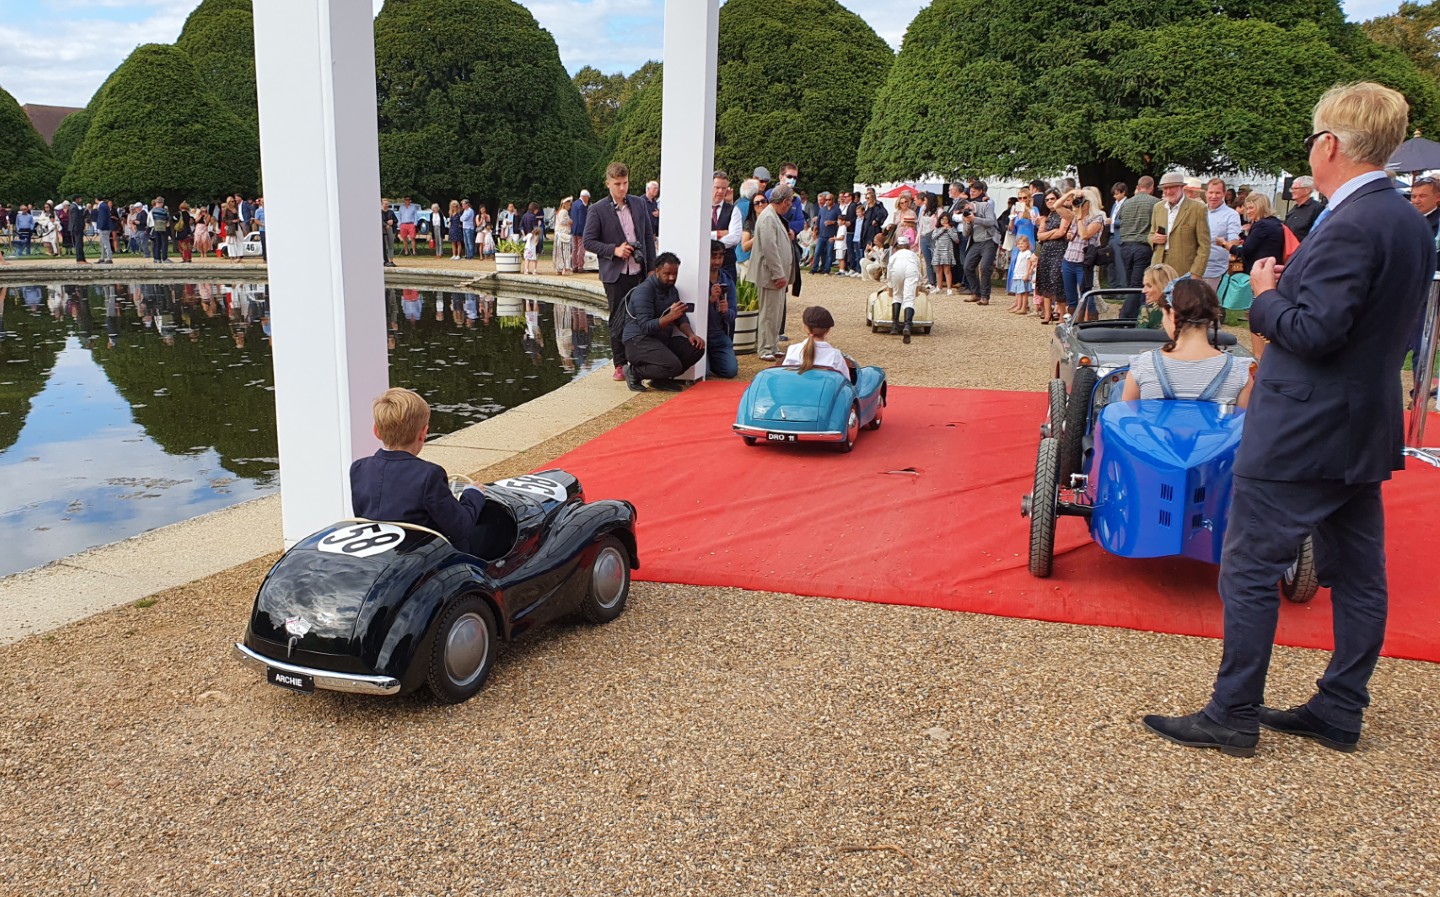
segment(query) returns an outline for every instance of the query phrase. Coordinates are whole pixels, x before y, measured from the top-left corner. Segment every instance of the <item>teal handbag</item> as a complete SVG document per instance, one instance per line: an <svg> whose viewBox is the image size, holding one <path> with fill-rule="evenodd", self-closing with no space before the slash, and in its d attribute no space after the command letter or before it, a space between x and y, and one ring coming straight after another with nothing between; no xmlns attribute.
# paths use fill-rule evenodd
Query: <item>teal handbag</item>
<svg viewBox="0 0 1440 897"><path fill-rule="evenodd" d="M1249 275L1241 273L1237 274L1226 274L1221 280L1217 291L1222 307L1228 310L1247 311L1252 305L1254 298Z"/></svg>

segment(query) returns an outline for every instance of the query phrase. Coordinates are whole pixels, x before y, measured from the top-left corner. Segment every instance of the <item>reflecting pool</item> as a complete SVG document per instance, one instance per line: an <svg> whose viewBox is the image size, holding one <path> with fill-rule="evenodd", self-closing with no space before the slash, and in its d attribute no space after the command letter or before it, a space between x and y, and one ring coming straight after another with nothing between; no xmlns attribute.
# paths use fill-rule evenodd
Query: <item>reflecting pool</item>
<svg viewBox="0 0 1440 897"><path fill-rule="evenodd" d="M26 569L70 554L273 492L278 488L268 287L254 284L116 284L78 286L58 284L0 288L0 576ZM559 387L607 362L610 350L604 321L578 305L432 290L388 289L386 295L390 382L419 391L432 405L431 438L477 423Z"/></svg>

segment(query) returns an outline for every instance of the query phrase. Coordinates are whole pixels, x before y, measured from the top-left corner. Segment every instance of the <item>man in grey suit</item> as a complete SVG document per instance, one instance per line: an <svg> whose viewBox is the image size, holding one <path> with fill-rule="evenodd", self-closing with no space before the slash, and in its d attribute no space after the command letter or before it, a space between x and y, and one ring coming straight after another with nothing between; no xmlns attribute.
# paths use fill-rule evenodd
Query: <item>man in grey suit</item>
<svg viewBox="0 0 1440 897"><path fill-rule="evenodd" d="M607 167L606 182L609 196L592 206L586 214L583 238L584 248L598 257L600 278L609 304L609 329L615 380L625 380L626 349L622 338L624 322L621 318L625 298L631 290L640 285L654 268L655 246L649 208L644 197L628 195L629 169L623 163L613 162Z"/></svg>
<svg viewBox="0 0 1440 897"><path fill-rule="evenodd" d="M1429 225L1393 188L1383 167L1407 134L1408 104L1401 94L1376 83L1332 87L1313 109L1313 133L1305 142L1316 187L1332 200L1283 270L1269 257L1252 267L1251 330L1271 341L1259 366L1234 467L1234 488L1222 555L1219 588L1224 607L1224 651L1210 702L1201 712L1184 717L1146 716L1143 723L1158 735L1187 747L1219 749L1230 756L1253 756L1260 727L1312 739L1335 751L1355 751L1369 699L1368 684L1383 645L1388 602L1381 484L1403 465L1403 408L1399 372L1409 336L1435 270L1436 255ZM1262 706L1281 599L1276 584L1293 565L1305 539L1313 534L1317 575L1331 590L1335 651L1308 702L1283 711Z"/></svg>
<svg viewBox="0 0 1440 897"><path fill-rule="evenodd" d="M757 219L748 270L749 279L756 284L759 296L759 313L757 323L757 350L762 361L774 361L778 350L778 339L783 318L786 289L792 279L796 259L791 246L790 233L786 223L794 199L793 188L782 182L771 189L769 204Z"/></svg>
<svg viewBox="0 0 1440 897"><path fill-rule="evenodd" d="M992 276L1000 235L994 204L987 194L988 185L983 181L974 181L969 188L969 204L963 207L962 218L963 231L968 238L969 246L965 259L965 275L974 292L973 296L965 301L988 306L990 297Z"/></svg>

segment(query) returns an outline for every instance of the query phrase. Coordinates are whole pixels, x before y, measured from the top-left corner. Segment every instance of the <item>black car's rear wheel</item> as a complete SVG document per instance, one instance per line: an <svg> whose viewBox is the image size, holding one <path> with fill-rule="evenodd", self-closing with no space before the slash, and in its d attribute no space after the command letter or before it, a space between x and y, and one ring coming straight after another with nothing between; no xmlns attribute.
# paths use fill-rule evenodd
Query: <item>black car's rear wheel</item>
<svg viewBox="0 0 1440 897"><path fill-rule="evenodd" d="M1077 369L1067 399L1062 432L1050 434L1059 438L1059 485L1069 485L1072 474L1081 472L1083 444L1093 394L1097 379L1096 371L1092 367L1084 366Z"/></svg>
<svg viewBox="0 0 1440 897"><path fill-rule="evenodd" d="M1296 561L1282 577L1279 585L1283 598L1295 603L1304 603L1310 601L1319 589L1318 575L1315 566L1313 540L1308 535L1301 547Z"/></svg>
<svg viewBox="0 0 1440 897"><path fill-rule="evenodd" d="M596 556L591 566L589 589L581 609L582 615L592 623L607 623L617 618L625 610L630 582L630 569L629 554L619 539L612 535L606 535L599 540Z"/></svg>
<svg viewBox="0 0 1440 897"><path fill-rule="evenodd" d="M1048 407L1046 426L1042 430L1042 438L1048 436L1058 437L1063 430L1067 400L1065 385L1063 380L1056 378L1051 380L1049 384Z"/></svg>
<svg viewBox="0 0 1440 897"><path fill-rule="evenodd" d="M1045 437L1039 444L1032 492L1025 502L1025 508L1030 519L1029 571L1034 576L1043 578L1050 576L1053 568L1054 544L1058 494L1056 479L1059 449L1057 439Z"/></svg>
<svg viewBox="0 0 1440 897"><path fill-rule="evenodd" d="M442 614L431 653L428 685L435 697L443 703L459 703L469 699L483 687L493 663L497 628L493 612L484 597L472 594L460 597Z"/></svg>

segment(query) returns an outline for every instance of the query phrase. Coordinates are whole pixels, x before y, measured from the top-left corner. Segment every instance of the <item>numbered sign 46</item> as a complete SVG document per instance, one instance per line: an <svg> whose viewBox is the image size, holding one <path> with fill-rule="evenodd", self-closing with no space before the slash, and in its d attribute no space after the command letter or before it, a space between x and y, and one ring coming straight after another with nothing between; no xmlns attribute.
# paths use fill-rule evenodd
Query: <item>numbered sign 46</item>
<svg viewBox="0 0 1440 897"><path fill-rule="evenodd" d="M496 481L495 485L536 496L542 498L562 502L566 500L567 494L566 488L561 484L547 478L535 475L525 475Z"/></svg>
<svg viewBox="0 0 1440 897"><path fill-rule="evenodd" d="M339 554L360 558L376 555L390 550L399 545L405 538L405 530L397 525L382 523L358 523L337 528L319 542L318 551Z"/></svg>

